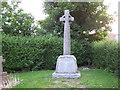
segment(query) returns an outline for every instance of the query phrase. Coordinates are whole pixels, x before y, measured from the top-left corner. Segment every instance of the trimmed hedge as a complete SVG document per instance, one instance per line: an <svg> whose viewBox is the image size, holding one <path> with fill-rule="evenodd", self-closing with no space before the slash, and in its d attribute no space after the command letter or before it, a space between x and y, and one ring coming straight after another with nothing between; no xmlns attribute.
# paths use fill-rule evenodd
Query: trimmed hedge
<svg viewBox="0 0 120 90"><path fill-rule="evenodd" d="M92 43L92 45L91 45L93 49L93 54L94 52L93 57L93 61L92 62L93 66L95 66L97 68L102 68L107 70L118 75L118 65L120 67L118 64L119 64L120 60L119 56L118 55L118 51L120 48L120 44L119 46L117 41L115 41L111 40L107 39L102 41Z"/></svg>
<svg viewBox="0 0 120 90"><path fill-rule="evenodd" d="M63 49L63 40L64 39L53 36L41 36L31 37L13 36L3 35L2 47L3 49L3 56L6 60L6 62L4 64L4 70L9 72L14 71L33 70L50 69L55 69L55 65L58 57L60 55L62 55ZM84 57L88 56L86 57L90 56L85 54L88 52L86 48L88 46L86 41L80 43L74 40L72 40L72 54L76 56L79 67L81 65L85 65L87 62L87 58Z"/></svg>
<svg viewBox="0 0 120 90"><path fill-rule="evenodd" d="M53 37L50 37L52 38L45 36L47 37L29 37L13 36L6 36L6 34L3 38L3 43L2 41L3 47L2 46L3 50L3 55L6 60L5 64L4 65L4 69L9 72L10 71L17 71L28 70L45 69L53 69L54 67L55 61L57 57L57 55L62 54L62 50L60 50L61 45L62 47L61 39Z"/></svg>
<svg viewBox="0 0 120 90"><path fill-rule="evenodd" d="M63 51L63 40L64 39L53 36L41 36L31 37L13 36L3 35L2 44L2 54L6 61L4 64L4 70L9 72L18 71L40 70L43 69L55 69L56 62L59 55L62 55ZM77 63L80 68L80 66L89 65L89 66L91 65L96 68L102 68L107 70L118 75L118 65L119 67L120 69L119 61L120 63L120 59L118 55L118 51L120 51L120 46L116 41L106 40L101 41L92 43L87 42L87 40L79 41L71 40L71 45L72 49L71 53L77 58Z"/></svg>

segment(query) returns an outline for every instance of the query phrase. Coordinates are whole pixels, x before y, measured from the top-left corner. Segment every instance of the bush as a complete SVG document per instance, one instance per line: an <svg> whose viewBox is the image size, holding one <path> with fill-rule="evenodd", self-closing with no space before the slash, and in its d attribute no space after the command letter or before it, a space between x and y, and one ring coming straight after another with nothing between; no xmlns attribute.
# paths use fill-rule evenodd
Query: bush
<svg viewBox="0 0 120 90"><path fill-rule="evenodd" d="M55 67L58 56L63 54L63 40L64 39L53 36L47 35L49 36L41 36L31 37L27 36L25 37L19 36L15 36L3 35L2 44L3 57L7 60L6 61L4 64L4 70L10 72L16 71L31 70L51 69L55 69ZM120 60L118 57L118 49L120 52L120 46L116 41L106 40L101 41L92 43L90 44L86 39L81 41L71 40L71 54L76 56L78 66L91 65L97 68L102 68L108 70L113 73L118 74L118 63Z"/></svg>
<svg viewBox="0 0 120 90"><path fill-rule="evenodd" d="M92 43L93 53L94 53L93 56L93 61L92 62L93 66L97 67L98 68L103 68L107 70L108 70L113 73L118 74L118 63L120 60L118 57L118 49L120 48L120 44L118 47L118 42L116 41L111 40L107 39L108 40L105 40L97 42Z"/></svg>
<svg viewBox="0 0 120 90"><path fill-rule="evenodd" d="M72 40L72 47L71 45L72 49L72 53L77 59L77 63L79 67L87 65L89 67L91 65L92 59L92 50L90 42L89 42L85 39L83 40L76 41Z"/></svg>
<svg viewBox="0 0 120 90"><path fill-rule="evenodd" d="M13 36L3 35L2 47L3 49L3 56L6 60L6 62L4 64L4 70L9 72L12 71L32 70L49 69L55 69L55 67L56 61L59 55L62 55L63 49L63 40L64 39L53 36L55 37L48 35L50 36L39 36L33 37L25 36L27 37L17 36ZM78 64L79 65L83 65L87 63L87 61L85 57L87 51L85 41L81 43L76 42L78 41L72 40L72 54L76 56Z"/></svg>
<svg viewBox="0 0 120 90"><path fill-rule="evenodd" d="M45 69L52 69L54 68L55 60L57 59L56 55L57 56L62 53L62 50L60 50L62 45L61 41L63 40L58 38L46 36L42 37L28 37L16 36L18 37L14 36L5 36L7 35L3 36L3 55L6 60L5 64L4 65L4 69L7 71L13 70L14 71L28 70Z"/></svg>

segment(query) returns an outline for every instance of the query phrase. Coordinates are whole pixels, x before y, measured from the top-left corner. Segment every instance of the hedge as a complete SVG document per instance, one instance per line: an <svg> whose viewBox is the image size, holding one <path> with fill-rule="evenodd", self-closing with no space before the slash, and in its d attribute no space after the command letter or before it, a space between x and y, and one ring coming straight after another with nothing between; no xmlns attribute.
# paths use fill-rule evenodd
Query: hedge
<svg viewBox="0 0 120 90"><path fill-rule="evenodd" d="M2 44L2 54L6 61L4 64L4 70L9 72L18 71L24 71L47 69L55 69L55 67L58 56L63 54L63 39L58 37L52 36L39 36L31 37L13 36L3 35ZM120 59L118 55L118 51L120 51L120 45L118 45L118 42L109 40L105 40L97 42L91 43L90 43L86 40L79 41L71 40L71 48L72 46L71 54L76 56L77 62L77 63L79 67L81 66L88 65L88 66L92 65L92 67L98 68L102 68L107 70L118 75L118 68L120 68L118 64L120 63Z"/></svg>
<svg viewBox="0 0 120 90"><path fill-rule="evenodd" d="M14 71L33 70L50 69L55 69L56 61L59 55L62 55L63 49L63 40L64 39L53 36L41 36L31 37L13 36L3 35L2 44L3 57L7 60L6 61L4 64L4 70L9 72ZM72 45L72 54L76 56L78 64L78 66L83 65L85 65L87 63L87 59L89 55L86 55L87 52L88 54L88 50L84 47L88 47L87 42L83 41L80 43L74 40L71 41Z"/></svg>
<svg viewBox="0 0 120 90"><path fill-rule="evenodd" d="M105 40L97 42L95 42L91 44L93 51L93 58L92 63L94 67L98 68L102 68L107 70L118 75L118 69L119 71L118 67L119 66L119 69L120 67L120 66L117 64L119 64L120 60L119 56L118 55L118 51L120 51L120 46L117 41L106 39Z"/></svg>

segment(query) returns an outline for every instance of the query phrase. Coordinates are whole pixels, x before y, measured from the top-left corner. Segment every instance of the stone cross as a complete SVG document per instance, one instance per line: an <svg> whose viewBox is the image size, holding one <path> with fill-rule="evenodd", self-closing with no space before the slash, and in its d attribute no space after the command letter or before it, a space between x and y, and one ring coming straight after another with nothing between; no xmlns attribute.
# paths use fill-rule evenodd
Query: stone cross
<svg viewBox="0 0 120 90"><path fill-rule="evenodd" d="M65 10L64 13L64 15L60 18L60 22L61 20L64 24L64 38L63 51L63 55L60 55L57 60L56 66L56 70L52 75L53 78L79 78L81 75L79 71L78 70L76 57L75 59L74 55L70 55L71 51L70 46L70 22L73 21L74 21L74 17L71 16L69 10Z"/></svg>
<svg viewBox="0 0 120 90"><path fill-rule="evenodd" d="M65 10L64 13L65 14L61 17L60 18L60 22L61 20L64 24L64 38L63 51L63 55L70 55L71 53L70 40L70 22L73 21L74 21L74 17L71 16L69 10Z"/></svg>
<svg viewBox="0 0 120 90"><path fill-rule="evenodd" d="M2 87L2 76L3 68L2 64L3 60L2 56L0 56L0 87Z"/></svg>
<svg viewBox="0 0 120 90"><path fill-rule="evenodd" d="M2 56L0 56L0 88L2 86L3 76L3 69L2 62L5 62L5 58L4 60Z"/></svg>

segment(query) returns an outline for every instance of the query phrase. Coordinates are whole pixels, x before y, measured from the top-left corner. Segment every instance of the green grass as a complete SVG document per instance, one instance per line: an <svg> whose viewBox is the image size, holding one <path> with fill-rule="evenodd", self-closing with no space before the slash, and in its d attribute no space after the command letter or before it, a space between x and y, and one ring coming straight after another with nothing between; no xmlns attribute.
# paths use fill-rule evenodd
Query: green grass
<svg viewBox="0 0 120 90"><path fill-rule="evenodd" d="M19 73L17 74L21 80L22 79L24 80L19 84L14 87L15 88L85 88L83 87L88 88L118 88L118 79L117 77L112 75L113 74L106 72L108 71L101 70L97 70L81 71L82 76L80 77L82 78L76 79L59 79L53 78L51 77L53 72L55 71L50 70L47 70L43 71L39 71L27 72Z"/></svg>

